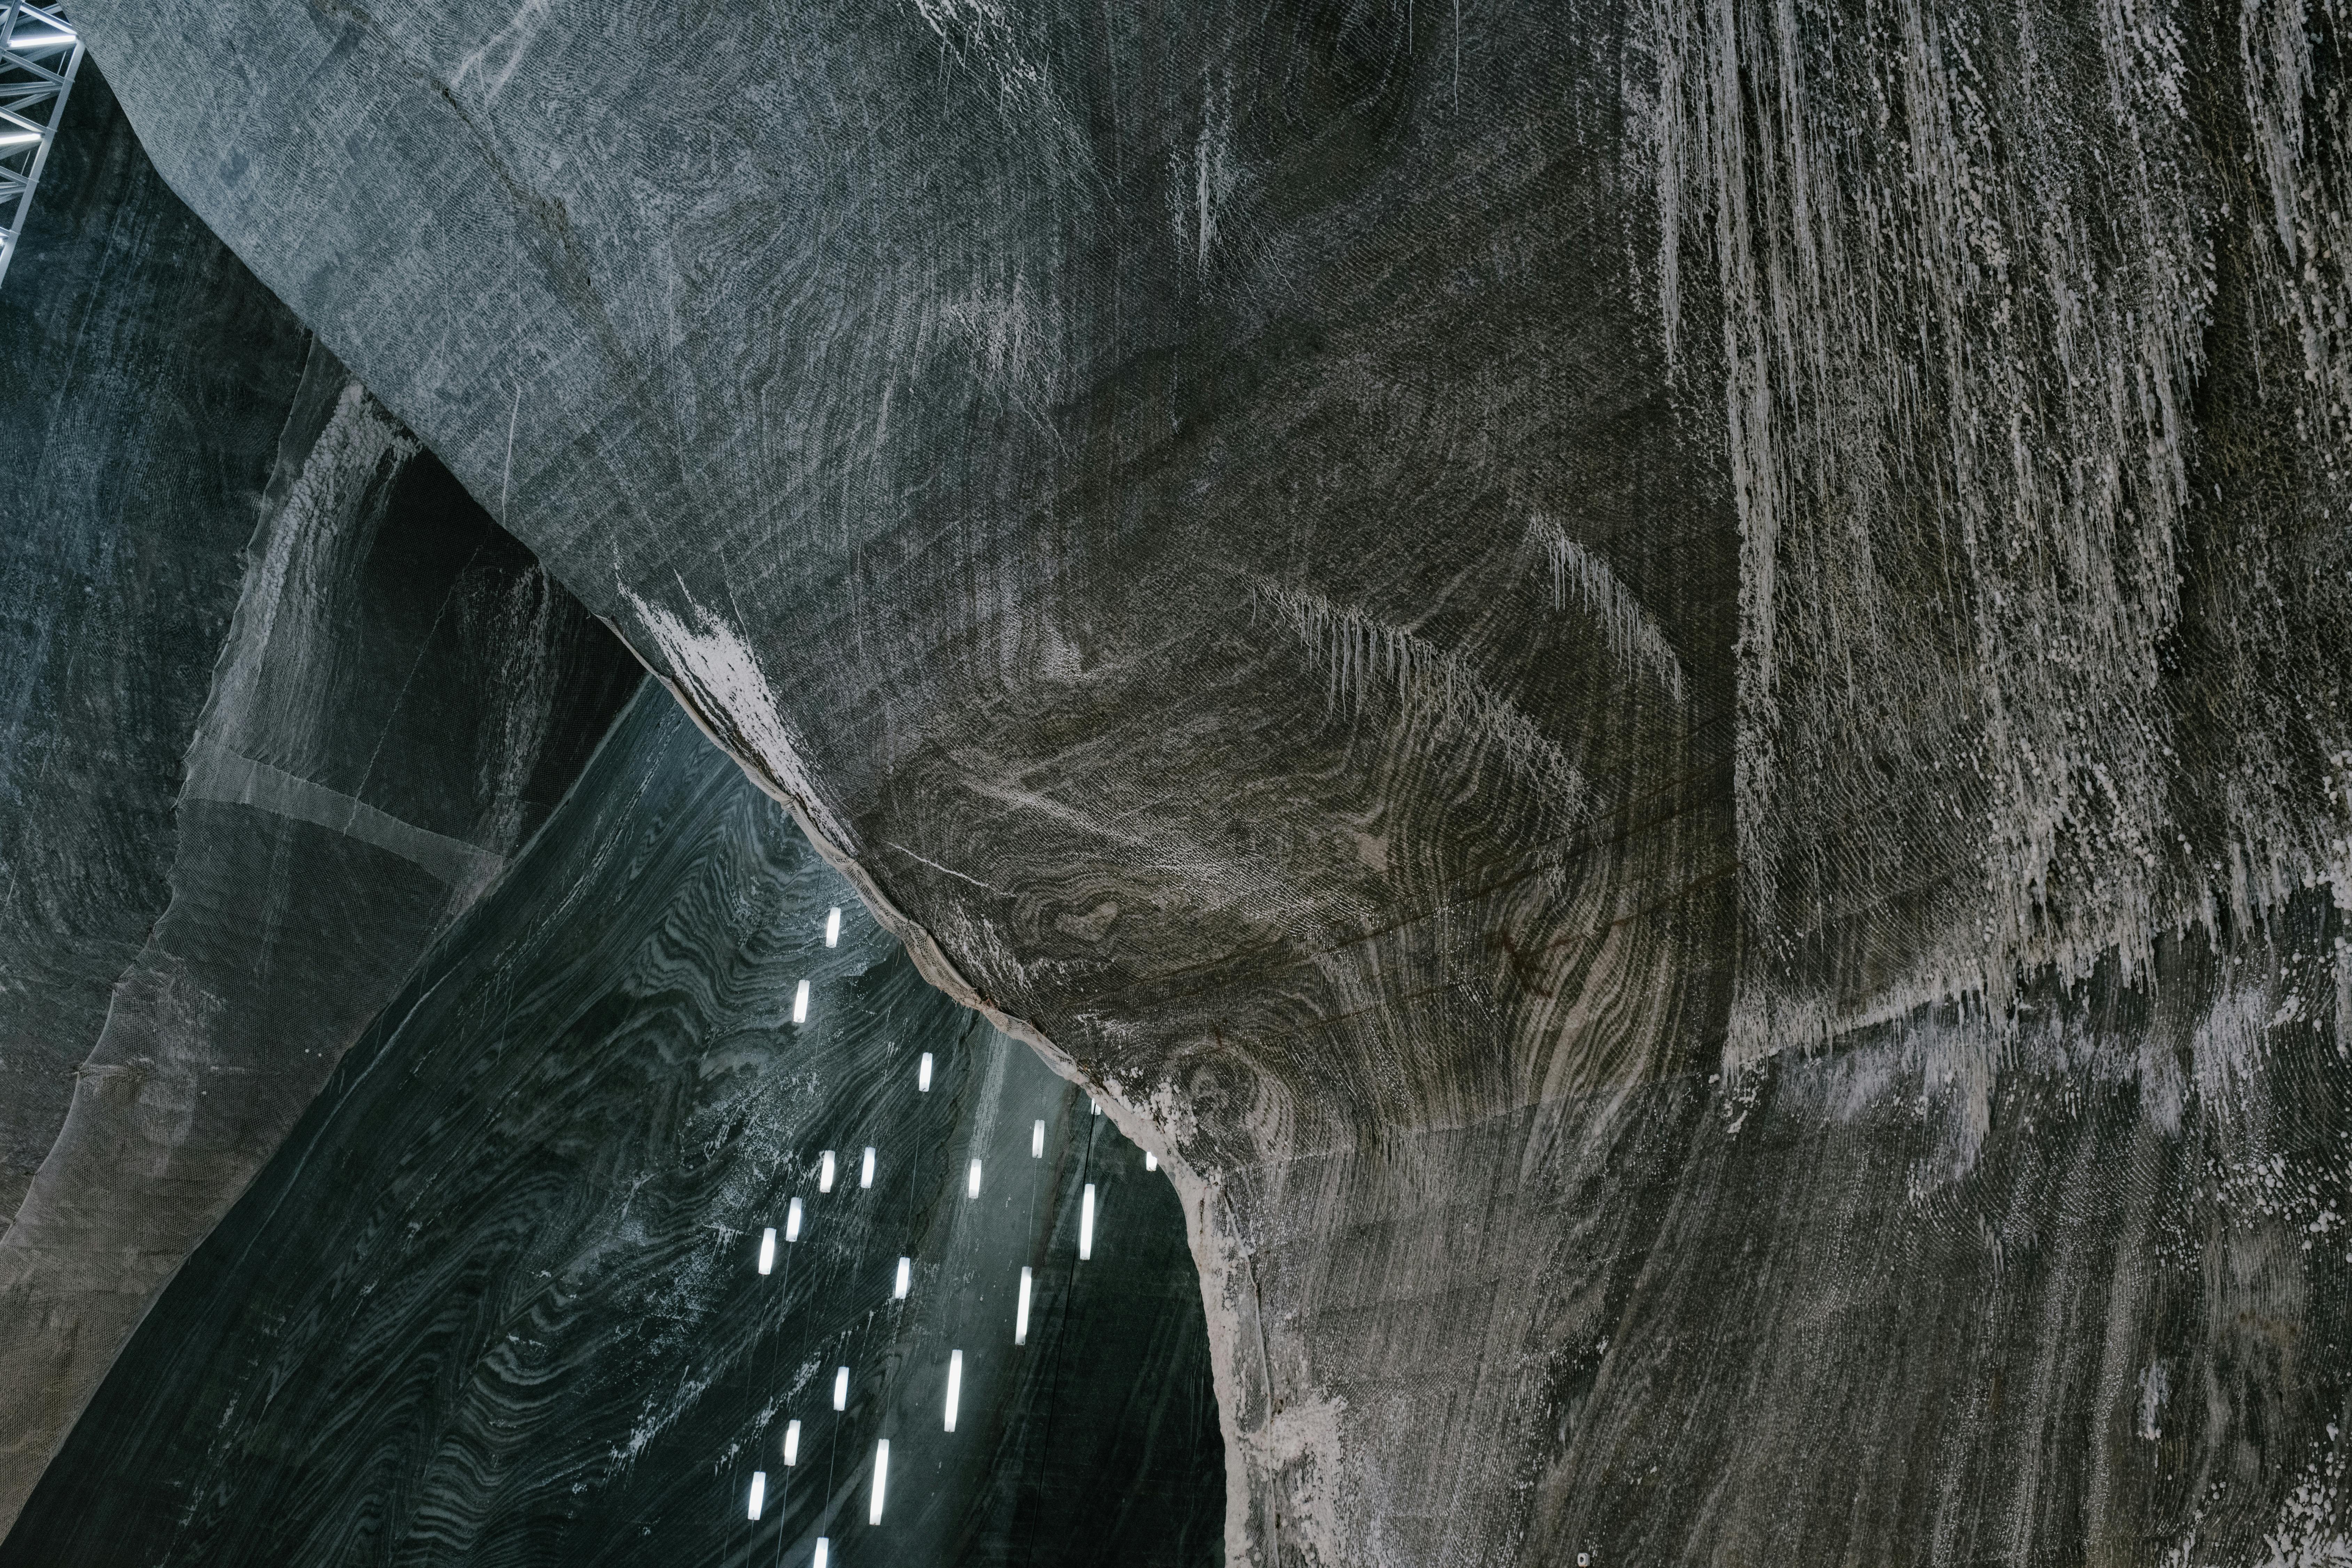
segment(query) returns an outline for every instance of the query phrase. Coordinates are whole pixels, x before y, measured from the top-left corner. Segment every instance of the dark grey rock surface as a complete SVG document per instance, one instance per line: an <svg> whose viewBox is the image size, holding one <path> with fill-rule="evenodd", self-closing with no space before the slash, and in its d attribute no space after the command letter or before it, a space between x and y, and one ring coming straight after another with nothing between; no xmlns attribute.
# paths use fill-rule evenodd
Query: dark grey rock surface
<svg viewBox="0 0 2352 1568"><path fill-rule="evenodd" d="M166 177L339 357L798 815L932 976L1094 1087L1177 1179L1201 1269L1228 1452L1231 1558L1273 1563L2322 1562L2346 1554L2343 1030L2352 989L2335 911L2352 896L2346 439L2352 394L2345 16L2336 0L1455 7L1396 5L1113 8L948 0L688 9L99 0L94 45Z"/></svg>
<svg viewBox="0 0 2352 1568"><path fill-rule="evenodd" d="M1439 16L1357 16L715 13L681 30L647 17L98 9L89 25L146 137L183 191L479 496L510 495L510 523L800 813L936 974L1109 1090L1187 1194L1216 1338L1234 1494L1228 1550L1333 1558L1378 1535L1490 1555L1521 1511L1535 1428L1521 1371L1483 1378L1484 1349L1433 1347L1437 1279L1489 1305L1501 1363L1517 1368L1551 1273L1525 1264L1565 1200L1531 1195L1523 1234L1453 1270L1464 1211L1517 1164L1444 1132L1711 1064L1728 987L1735 535L1718 435L1677 420L1625 226L1643 189L1629 174L1615 22L1563 40L1546 17L1506 17L1461 58ZM201 133L162 82L167 35L226 73ZM1366 1224L1423 1237L1430 1256L1351 1253L1358 1278L1327 1281L1336 1239Z"/></svg>
<svg viewBox="0 0 2352 1568"><path fill-rule="evenodd" d="M11 1217L64 1121L78 1068L98 1037L112 984L132 961L167 901L182 763L236 597L243 560L310 343L309 332L165 187L94 68L78 84L9 287L0 290L0 335L9 360L0 387L0 1219Z"/></svg>
<svg viewBox="0 0 2352 1568"><path fill-rule="evenodd" d="M0 1549L6 1565L405 1562L493 1565L799 1562L823 1534L841 1568L902 1563L1199 1565L1219 1560L1223 1471L1202 1303L1176 1194L1073 1084L926 984L792 823L650 686L498 889L446 932L338 1070L276 1160L163 1295ZM868 1515L877 1439L891 1445L881 1524ZM758 1273L762 1228L785 1233L793 1204L803 1223ZM957 1424L944 1430L947 1369L960 1352ZM1014 1344L1023 1268L1034 1282L1024 1343ZM1095 1201L1090 1258L1076 1256L1087 1196ZM752 1470L764 1474L761 1520L746 1517ZM831 1408L835 1368L848 1369L846 1409ZM783 1433L797 1421L794 1466L782 1463Z"/></svg>
<svg viewBox="0 0 2352 1568"><path fill-rule="evenodd" d="M52 239L17 258L10 295L50 331L40 363L49 403L20 411L30 484L8 491L5 547L25 575L5 655L23 668L4 824L11 867L11 1049L1 1082L16 1161L34 1164L0 1240L0 1517L14 1512L159 1291L278 1147L339 1059L441 929L476 898L561 794L640 676L633 660L194 222L151 173L94 75L74 99L76 147L41 190Z"/></svg>

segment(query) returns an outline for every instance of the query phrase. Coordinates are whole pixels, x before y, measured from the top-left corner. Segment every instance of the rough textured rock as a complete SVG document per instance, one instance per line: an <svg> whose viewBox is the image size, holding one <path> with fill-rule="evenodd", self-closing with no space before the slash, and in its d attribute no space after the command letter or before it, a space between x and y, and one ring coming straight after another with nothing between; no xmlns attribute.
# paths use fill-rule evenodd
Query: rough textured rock
<svg viewBox="0 0 2352 1568"><path fill-rule="evenodd" d="M446 934L341 1067L296 1135L163 1296L0 1550L11 1565L415 1561L494 1564L802 1560L824 1533L835 1563L1093 1563L1186 1568L1217 1560L1224 1497L1202 1310L1176 1195L1071 1084L925 983L790 822L650 686L498 889ZM866 1522L877 1437L891 1441L884 1527ZM763 1226L783 1231L793 1203L804 1222L764 1278L755 1268ZM1036 1282L1025 1345L1013 1344L1022 1267ZM961 1353L957 1425L941 1429L950 1352ZM1097 1199L1091 1258L1076 1259L1082 1203ZM753 1468L769 1482L756 1528L743 1506ZM848 1409L830 1409L835 1367L850 1368ZM836 947L825 942L828 910L848 905ZM781 1464L780 1442L797 1419L796 1467ZM899 1257L910 1259L908 1295L894 1296Z"/></svg>
<svg viewBox="0 0 2352 1568"><path fill-rule="evenodd" d="M147 176L96 80L76 101L81 151L43 184L44 209L83 242L26 247L11 279L58 328L48 408L26 412L46 458L28 465L41 481L11 498L10 551L58 575L36 583L6 650L28 670L7 822L19 920L13 1026L34 1044L9 1064L10 1114L20 1152L49 1137L0 1244L0 1517L11 1517L150 1303L289 1131L334 1065L441 928L472 900L552 805L639 676L633 663L343 371L275 310L232 258L206 247L171 194ZM239 569L225 637L208 599L226 565ZM184 709L189 664L211 673L201 713ZM143 878L168 850L167 902ZM100 1026L89 992L111 984Z"/></svg>
<svg viewBox="0 0 2352 1568"><path fill-rule="evenodd" d="M2335 0L1633 5L1577 10L1361 4L1143 10L941 0L652 14L548 3L278 6L115 0L88 8L94 46L174 188L797 814L934 976L1099 1087L1184 1193L1215 1342L1237 1562L2321 1561L2344 1546L2343 974L2335 899L2347 885L2347 165L2343 12Z"/></svg>

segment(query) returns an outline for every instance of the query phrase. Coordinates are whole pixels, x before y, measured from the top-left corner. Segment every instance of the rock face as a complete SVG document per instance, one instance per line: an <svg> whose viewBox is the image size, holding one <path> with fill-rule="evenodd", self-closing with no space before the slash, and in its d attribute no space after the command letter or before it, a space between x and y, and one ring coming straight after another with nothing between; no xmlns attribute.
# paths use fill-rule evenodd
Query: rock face
<svg viewBox="0 0 2352 1568"><path fill-rule="evenodd" d="M291 1130L338 1060L438 931L467 906L551 805L639 678L635 665L362 389L200 231L152 174L95 79L73 100L72 152L44 184L44 210L63 219L11 272L13 305L57 326L37 364L47 396L8 437L37 445L0 530L28 593L4 654L23 673L9 805L13 1038L5 1067L15 1159L37 1162L0 1241L0 1518L14 1513L155 1296ZM208 671L210 694L191 707L191 679Z"/></svg>
<svg viewBox="0 0 2352 1568"><path fill-rule="evenodd" d="M9 1565L409 1561L481 1564L804 1561L822 1534L837 1563L1213 1563L1223 1527L1223 1465L1202 1305L1173 1188L1033 1053L929 987L783 814L649 686L497 889L446 931L339 1068L293 1138L159 1301L0 1550ZM890 1443L882 1529L868 1525L877 1438ZM762 1472L761 1520L746 1517L752 1472ZM951 1355L957 1420L945 1428Z"/></svg>
<svg viewBox="0 0 2352 1568"><path fill-rule="evenodd" d="M1677 421L1617 216L1631 201L1614 35L1558 42L1534 16L1463 53L1427 18L1100 23L1083 16L737 16L677 38L611 37L609 20L200 13L89 13L119 87L168 68L143 43L187 29L236 82L199 156L175 91L122 89L171 178L478 495L509 495L509 522L800 813L937 974L1108 1089L1189 1195L1221 1359L1236 1553L1507 1552L1547 1397L1525 1337L1573 1280L1547 1262L1574 1203L1545 1163L1601 1158L1562 1109L1712 1066L1728 986L1735 533L1716 439ZM562 138L625 99L595 155ZM604 223L612 176L635 194L627 235ZM623 175L613 147L645 150L657 166Z"/></svg>
<svg viewBox="0 0 2352 1568"><path fill-rule="evenodd" d="M109 991L166 904L181 765L236 596L244 550L310 343L309 334L163 185L95 71L70 100L42 203L0 307L11 363L0 384L0 462L10 479L0 497L0 590L8 616L0 641L0 785L7 814L0 894L7 956L0 996L0 1209L11 1217L68 1112L76 1070L103 1025Z"/></svg>
<svg viewBox="0 0 2352 1568"><path fill-rule="evenodd" d="M934 978L1093 1086L1177 1177L1202 1273L1228 1454L1230 1559L1273 1563L2320 1561L2344 1552L2347 1163L2339 896L2352 898L2345 421L2352 417L2345 24L2336 2L1800 7L1675 0L1583 9L1216 4L1165 14L1054 4L781 5L707 12L100 0L86 11L94 48L172 184L352 370L794 812Z"/></svg>

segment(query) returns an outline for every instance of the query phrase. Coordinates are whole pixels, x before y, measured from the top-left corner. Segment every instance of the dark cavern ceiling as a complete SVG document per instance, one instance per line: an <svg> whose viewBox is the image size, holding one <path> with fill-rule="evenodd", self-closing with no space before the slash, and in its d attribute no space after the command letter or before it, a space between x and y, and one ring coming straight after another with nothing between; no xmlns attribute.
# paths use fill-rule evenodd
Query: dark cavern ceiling
<svg viewBox="0 0 2352 1568"><path fill-rule="evenodd" d="M2352 1563L2352 11L2340 0L1639 0L1571 7L1402 1L791 0L646 8L516 0L90 0L67 7L89 47L0 297L0 1563L1451 1565L2084 1563L2254 1568Z"/></svg>
<svg viewBox="0 0 2352 1568"><path fill-rule="evenodd" d="M1223 1528L1223 1469L1202 1311L1175 1195L1073 1085L922 981L790 822L649 686L499 890L454 924L342 1063L300 1127L156 1304L0 1549L6 1564L456 1560L487 1564L805 1562L821 1536L836 1563L1208 1563ZM889 1443L880 1529L868 1528L878 1442ZM956 1426L945 1430L950 1363L957 1368ZM742 1505L761 1475L761 1521Z"/></svg>

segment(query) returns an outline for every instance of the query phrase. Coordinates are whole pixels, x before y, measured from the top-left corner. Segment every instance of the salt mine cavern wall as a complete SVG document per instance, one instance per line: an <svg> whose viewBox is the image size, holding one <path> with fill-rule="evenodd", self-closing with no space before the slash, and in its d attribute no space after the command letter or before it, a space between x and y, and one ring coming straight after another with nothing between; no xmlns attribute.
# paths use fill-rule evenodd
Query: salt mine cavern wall
<svg viewBox="0 0 2352 1568"><path fill-rule="evenodd" d="M185 752L236 596L241 561L310 336L164 187L94 72L53 163L48 201L26 233L24 259L1 300L11 353L0 429L10 479L0 552L9 634L0 643L7 730L0 761L6 793L5 982L0 984L0 1052L8 1088L0 1100L0 1207L12 1215L67 1111L75 1069L100 1030L111 982L130 964L168 897L172 811Z"/></svg>
<svg viewBox="0 0 2352 1568"><path fill-rule="evenodd" d="M159 1290L259 1170L435 934L465 908L550 809L640 676L632 661L194 219L156 177L95 71L85 71L0 310L0 336L27 351L0 380L0 558L11 605L0 647L10 708L1 762L6 978L0 994L0 1100L5 1100L10 1224L0 1234L0 1518L11 1518Z"/></svg>
<svg viewBox="0 0 2352 1568"><path fill-rule="evenodd" d="M5 1565L424 1562L492 1565L806 1563L822 1535L834 1565L1135 1563L1185 1568L1218 1560L1223 1468L1199 1293L1175 1194L1071 1083L929 985L780 811L649 685L499 886L445 934L341 1066L300 1128L162 1298L0 1548ZM870 1513L877 1440L889 1443L881 1521Z"/></svg>
<svg viewBox="0 0 2352 1568"><path fill-rule="evenodd" d="M2347 1555L2346 963L2337 897L2352 898L2345 421L2352 416L2345 25L2339 0L1637 1L1605 5L782 4L657 13L601 6L95 0L91 47L172 186L398 418L793 811L931 977L1085 1081L1176 1179L1199 1261L1227 1455L1229 1559L1273 1563L1723 1562L2296 1563Z"/></svg>

